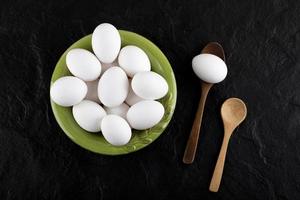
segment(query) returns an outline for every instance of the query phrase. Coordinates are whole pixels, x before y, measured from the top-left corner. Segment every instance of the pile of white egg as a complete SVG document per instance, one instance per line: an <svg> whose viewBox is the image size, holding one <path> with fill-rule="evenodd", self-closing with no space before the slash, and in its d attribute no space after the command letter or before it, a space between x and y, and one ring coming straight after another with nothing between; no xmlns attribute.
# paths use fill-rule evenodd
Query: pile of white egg
<svg viewBox="0 0 300 200"><path fill-rule="evenodd" d="M61 106L68 107L73 106L72 111L75 120L81 128L89 132L102 132L103 136L110 144L118 146L127 144L130 140L132 135L132 129L141 130L149 129L159 123L163 116L165 111L163 105L156 100L165 96L168 91L168 85L165 79L160 75L151 71L151 64L147 55L141 48L131 45L126 46L121 49L121 38L117 29L112 24L104 23L97 26L92 35L92 45L93 53L87 50L78 48L70 50L66 56L66 65L73 76L69 76L61 77L52 84L50 91L50 96L55 103Z"/></svg>

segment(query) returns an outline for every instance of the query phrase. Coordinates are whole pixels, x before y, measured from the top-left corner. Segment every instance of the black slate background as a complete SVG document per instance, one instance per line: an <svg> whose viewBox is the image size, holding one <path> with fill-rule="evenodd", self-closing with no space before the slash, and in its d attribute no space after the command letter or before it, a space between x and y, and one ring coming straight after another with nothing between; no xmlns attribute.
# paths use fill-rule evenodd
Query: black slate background
<svg viewBox="0 0 300 200"><path fill-rule="evenodd" d="M245 199L295 200L300 199L300 64L300 2L279 0L273 1L210 0L202 1L197 0L189 1L172 0L164 1L117 1L99 0L90 2L70 0L63 1L1 0L0 5L0 143L0 199L152 199L222 199L226 200ZM178 101L174 116L168 128L162 136L147 148L129 155L112 157L95 154L81 148L66 137L54 119L49 102L49 87L51 74L58 59L68 46L90 32L101 22L109 22L119 28L136 32L148 38L158 45L168 58L174 70L178 86ZM229 72L225 81L214 86L208 97L196 159L193 165L184 165L181 160L190 130L200 94L200 85L191 68L191 59L210 41L218 41L224 46ZM221 143L223 133L219 109L224 100L232 96L239 97L247 103L249 113L246 120L235 133L230 142L223 178L219 193L208 193L208 187Z"/></svg>

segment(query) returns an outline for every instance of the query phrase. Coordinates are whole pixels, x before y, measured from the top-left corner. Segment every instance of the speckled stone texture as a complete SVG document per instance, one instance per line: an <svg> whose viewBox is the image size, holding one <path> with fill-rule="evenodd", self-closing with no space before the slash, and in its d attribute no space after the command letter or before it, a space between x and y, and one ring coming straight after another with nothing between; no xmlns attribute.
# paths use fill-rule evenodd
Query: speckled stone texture
<svg viewBox="0 0 300 200"><path fill-rule="evenodd" d="M247 1L206 0L182 1L178 0L158 1L106 1L102 0L90 1L66 1L2 0L0 4L0 114L0 199L56 199L60 200L71 199L157 199L161 200L180 199L264 200L300 200L300 49L300 1L271 1L251 0ZM174 70L178 86L178 101L174 116L168 128L162 136L147 148L129 155L112 157L95 154L79 147L70 140L58 126L52 113L49 101L49 90L50 78L55 65L61 54L74 42L92 31L101 22L110 22L118 28L136 32L148 38L158 45L168 58ZM192 71L191 60L209 41L218 41L224 46L229 72L225 81L214 86L208 97L203 120L202 132L195 161L192 165L183 165L182 158L200 95L200 83ZM242 98L248 106L248 118L235 132L230 142L220 191L215 194L208 191L210 181L222 140L223 130L219 109L223 101L232 96Z"/></svg>

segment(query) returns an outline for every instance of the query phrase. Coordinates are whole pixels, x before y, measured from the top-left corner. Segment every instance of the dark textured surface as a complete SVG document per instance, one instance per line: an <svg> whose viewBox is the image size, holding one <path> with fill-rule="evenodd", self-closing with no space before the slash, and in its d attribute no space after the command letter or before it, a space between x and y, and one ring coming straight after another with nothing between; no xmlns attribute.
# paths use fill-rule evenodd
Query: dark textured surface
<svg viewBox="0 0 300 200"><path fill-rule="evenodd" d="M85 1L32 1L0 1L0 112L0 199L122 199L126 197L132 199L220 199L228 200L239 199L264 199L293 200L300 199L300 73L300 1L271 1L227 1L223 0L191 1L123 1L117 2L97 0L89 3ZM101 22L110 22L119 28L136 32L148 38L158 45L168 58L174 70L178 86L178 102L173 119L165 133L149 147L130 155L113 157L98 155L84 150L68 139L56 123L49 104L49 85L51 74L58 59L68 46L90 32ZM214 86L209 95L204 117L197 156L193 165L184 165L181 160L199 98L199 82L191 69L191 60L208 41L218 41L224 46L229 70L228 76L224 82ZM222 127L219 111L222 102L227 98L233 96L241 98L247 103L249 113L247 119L237 130L230 141L223 178L219 193L214 194L207 191L222 139Z"/></svg>

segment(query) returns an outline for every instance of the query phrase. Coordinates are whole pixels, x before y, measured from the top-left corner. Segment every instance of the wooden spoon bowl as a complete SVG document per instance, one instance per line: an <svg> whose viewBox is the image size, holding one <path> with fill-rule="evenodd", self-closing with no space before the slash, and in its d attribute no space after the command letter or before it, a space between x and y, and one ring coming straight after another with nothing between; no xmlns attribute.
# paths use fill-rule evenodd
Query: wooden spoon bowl
<svg viewBox="0 0 300 200"><path fill-rule="evenodd" d="M238 126L245 118L247 113L247 109L245 103L241 100L237 98L228 98L223 104L221 108L221 115L224 123L229 124L230 124L233 126Z"/></svg>

